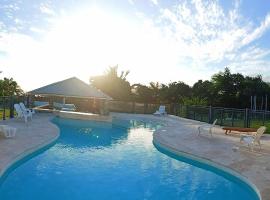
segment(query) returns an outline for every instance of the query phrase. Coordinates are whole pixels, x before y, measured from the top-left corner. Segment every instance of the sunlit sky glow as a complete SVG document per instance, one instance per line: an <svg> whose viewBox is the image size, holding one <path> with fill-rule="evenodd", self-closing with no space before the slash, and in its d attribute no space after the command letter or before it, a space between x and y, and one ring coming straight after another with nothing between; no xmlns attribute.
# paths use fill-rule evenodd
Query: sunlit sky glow
<svg viewBox="0 0 270 200"><path fill-rule="evenodd" d="M199 79L210 79L211 75L223 69L227 66L234 72L240 72L246 75L254 75L261 74L266 81L270 81L270 4L268 0L253 1L225 0L182 0L178 1L158 0L98 0L83 0L79 1L69 0L64 1L42 0L1 0L0 5L0 68L3 72L0 76L13 77L21 86L25 90L30 90L57 81L74 76L88 82L90 76L102 74L108 67L118 64L121 70L131 70L128 79L131 83L142 83L146 84L152 81L167 83L171 81L183 81L191 85Z"/></svg>

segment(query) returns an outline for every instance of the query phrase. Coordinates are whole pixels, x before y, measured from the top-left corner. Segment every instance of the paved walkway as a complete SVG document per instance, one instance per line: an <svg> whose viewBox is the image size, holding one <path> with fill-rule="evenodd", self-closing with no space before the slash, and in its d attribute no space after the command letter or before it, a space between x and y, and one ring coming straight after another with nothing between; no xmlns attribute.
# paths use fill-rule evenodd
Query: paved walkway
<svg viewBox="0 0 270 200"><path fill-rule="evenodd" d="M0 177L8 167L18 160L40 148L49 144L56 139L59 135L59 130L57 126L50 122L52 115L50 114L35 114L32 122L30 122L26 125L23 120L13 119L0 122L0 124L10 125L17 128L17 132L14 138L7 139L0 135Z"/></svg>
<svg viewBox="0 0 270 200"><path fill-rule="evenodd" d="M256 186L260 193L263 200L270 200L270 135L264 135L262 138L262 151L259 151L259 148L254 149L254 152L250 152L248 148L240 143L239 134L232 134L229 136L225 135L223 130L220 128L215 128L213 138L207 133L202 133L201 136L197 136L198 131L197 128L204 123L171 116L166 119L167 126L164 127L156 131L154 135L154 141L161 145L177 152L187 153L188 154L199 157L218 164L224 166L237 172L249 180L253 184Z"/></svg>

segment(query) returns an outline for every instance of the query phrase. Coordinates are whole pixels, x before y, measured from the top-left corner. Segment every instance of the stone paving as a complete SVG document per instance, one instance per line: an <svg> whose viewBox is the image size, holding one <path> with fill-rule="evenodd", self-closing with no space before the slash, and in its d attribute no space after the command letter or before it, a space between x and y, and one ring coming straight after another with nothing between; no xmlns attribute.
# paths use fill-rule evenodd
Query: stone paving
<svg viewBox="0 0 270 200"><path fill-rule="evenodd" d="M53 141L57 139L59 135L59 130L57 126L50 122L53 115L51 114L34 114L32 122L24 123L24 120L20 119L14 119L2 121L0 124L9 125L17 128L17 132L15 138L6 138L0 135L0 177L8 167L18 160L31 153L49 144Z"/></svg>
<svg viewBox="0 0 270 200"><path fill-rule="evenodd" d="M251 184L255 185L261 196L261 200L270 200L270 135L263 135L261 140L262 142L262 149L260 152L259 147L254 149L253 153L244 145L240 143L239 133L231 133L229 136L224 134L224 131L219 127L214 128L214 133L212 139L209 133L205 132L198 136L198 127L205 123L171 116L167 116L166 121L167 125L156 131L154 135L154 142L156 142L167 149L192 155L228 168L238 173L247 179Z"/></svg>

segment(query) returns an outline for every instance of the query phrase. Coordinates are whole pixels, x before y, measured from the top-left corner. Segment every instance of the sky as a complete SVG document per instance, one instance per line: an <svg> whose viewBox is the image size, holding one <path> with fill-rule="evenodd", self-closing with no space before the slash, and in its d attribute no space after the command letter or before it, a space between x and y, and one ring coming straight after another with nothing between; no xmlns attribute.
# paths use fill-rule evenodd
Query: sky
<svg viewBox="0 0 270 200"><path fill-rule="evenodd" d="M119 70L129 70L130 73L127 78L131 83L140 83L147 84L152 81L166 84L173 81L183 81L190 85L194 84L198 79L209 80L213 74L224 70L225 67L229 67L233 73L239 73L252 76L261 74L265 81L270 81L270 4L269 0L148 0L67 0L63 1L49 0L0 0L0 72L0 78L7 77L13 77L26 92L51 83L75 76L87 82L91 76L103 74L109 66L119 65Z"/></svg>

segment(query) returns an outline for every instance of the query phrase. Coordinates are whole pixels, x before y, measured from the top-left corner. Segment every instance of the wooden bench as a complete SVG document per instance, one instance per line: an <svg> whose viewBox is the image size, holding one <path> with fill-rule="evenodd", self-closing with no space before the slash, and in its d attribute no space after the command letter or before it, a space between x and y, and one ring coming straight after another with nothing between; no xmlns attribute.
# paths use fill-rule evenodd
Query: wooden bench
<svg viewBox="0 0 270 200"><path fill-rule="evenodd" d="M225 134L228 135L228 132L231 133L231 131L243 132L248 133L257 132L257 129L253 128L248 128L234 127L224 127L221 129L225 130Z"/></svg>

